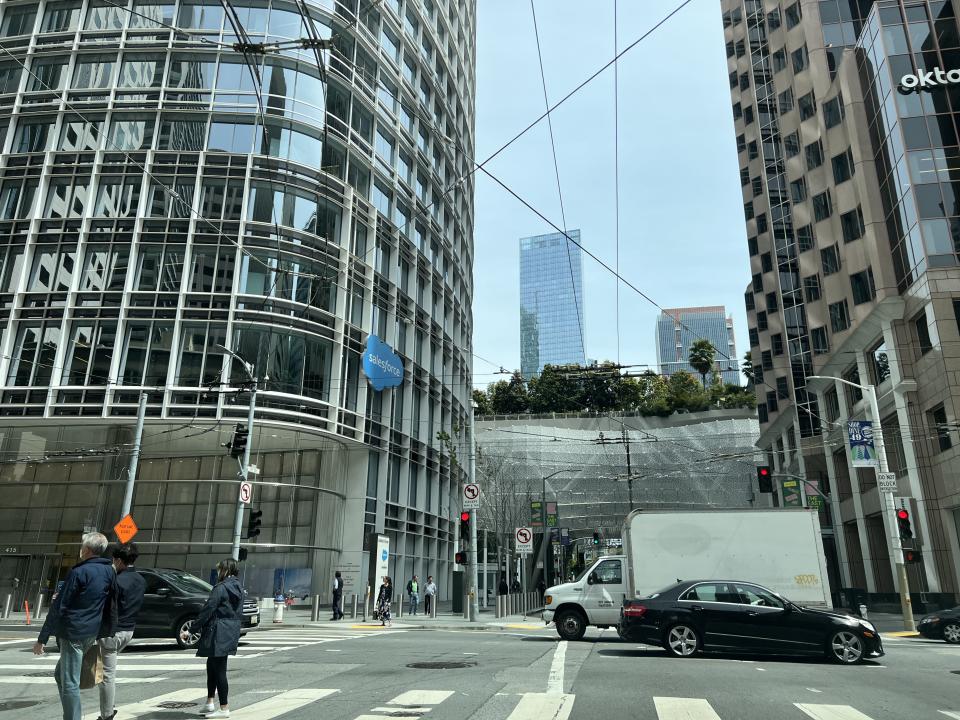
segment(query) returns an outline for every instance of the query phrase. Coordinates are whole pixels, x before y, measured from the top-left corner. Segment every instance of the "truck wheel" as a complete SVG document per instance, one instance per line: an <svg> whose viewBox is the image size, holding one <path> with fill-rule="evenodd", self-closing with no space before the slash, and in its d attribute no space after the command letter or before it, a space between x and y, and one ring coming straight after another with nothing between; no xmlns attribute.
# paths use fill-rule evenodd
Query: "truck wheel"
<svg viewBox="0 0 960 720"><path fill-rule="evenodd" d="M953 644L960 644L960 625L956 622L951 622L944 626L943 633L944 640L948 643Z"/></svg>
<svg viewBox="0 0 960 720"><path fill-rule="evenodd" d="M694 655L700 647L700 638L698 632L691 626L684 624L678 624L669 628L664 637L664 647L668 654L674 657L690 657Z"/></svg>
<svg viewBox="0 0 960 720"><path fill-rule="evenodd" d="M559 613L555 619L556 628L559 635L562 639L570 641L578 641L584 636L586 627L586 620L582 614L576 610L564 610Z"/></svg>
<svg viewBox="0 0 960 720"><path fill-rule="evenodd" d="M178 644L181 649L191 649L196 647L200 638L200 629L196 616L189 616L178 621L175 627L175 638Z"/></svg>

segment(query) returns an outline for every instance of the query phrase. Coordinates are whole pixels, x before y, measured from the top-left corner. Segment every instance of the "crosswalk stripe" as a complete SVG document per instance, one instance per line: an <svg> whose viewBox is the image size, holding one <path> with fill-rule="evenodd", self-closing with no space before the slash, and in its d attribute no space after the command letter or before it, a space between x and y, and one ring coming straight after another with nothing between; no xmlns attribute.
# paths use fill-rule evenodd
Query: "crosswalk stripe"
<svg viewBox="0 0 960 720"><path fill-rule="evenodd" d="M663 697L653 697L659 720L721 720L706 699L698 698Z"/></svg>
<svg viewBox="0 0 960 720"><path fill-rule="evenodd" d="M794 705L808 716L814 720L871 720L871 718L852 707L848 705L800 704L802 703L794 703Z"/></svg>
<svg viewBox="0 0 960 720"><path fill-rule="evenodd" d="M11 640L4 640L0 641L0 645L8 645L28 642L32 643L36 641L32 636L27 638Z"/></svg>
<svg viewBox="0 0 960 720"><path fill-rule="evenodd" d="M280 693L274 696L236 710L231 709L231 717L235 720L268 720L298 709L337 692L337 689L315 689L301 688Z"/></svg>
<svg viewBox="0 0 960 720"><path fill-rule="evenodd" d="M389 705L407 705L411 706L430 705L438 705L454 694L454 691L413 690L402 693L388 702Z"/></svg>
<svg viewBox="0 0 960 720"><path fill-rule="evenodd" d="M157 706L164 702L190 702L205 699L203 690L193 689L183 689L167 693L138 702L117 706L117 717L127 720L156 712L161 709ZM99 716L99 712L93 712L84 716L84 720L96 720Z"/></svg>
<svg viewBox="0 0 960 720"><path fill-rule="evenodd" d="M118 665L120 675L126 672L163 671L175 671L188 670L192 671L203 670L205 666L204 663L157 664L140 664L121 661ZM25 670L25 665L16 665L0 664L0 670ZM36 668L42 670L52 671L53 667L47 667Z"/></svg>
<svg viewBox="0 0 960 720"><path fill-rule="evenodd" d="M939 710L940 713L954 720L960 720L960 712L944 710Z"/></svg>
<svg viewBox="0 0 960 720"><path fill-rule="evenodd" d="M53 675L46 677L5 676L0 676L0 684L56 684ZM120 677L116 679L116 683L153 683L169 679L164 677L134 678L124 678Z"/></svg>
<svg viewBox="0 0 960 720"><path fill-rule="evenodd" d="M527 693L522 696L520 701L508 717L508 720L541 720L548 717L552 720L568 720L574 704L574 695L568 694Z"/></svg>

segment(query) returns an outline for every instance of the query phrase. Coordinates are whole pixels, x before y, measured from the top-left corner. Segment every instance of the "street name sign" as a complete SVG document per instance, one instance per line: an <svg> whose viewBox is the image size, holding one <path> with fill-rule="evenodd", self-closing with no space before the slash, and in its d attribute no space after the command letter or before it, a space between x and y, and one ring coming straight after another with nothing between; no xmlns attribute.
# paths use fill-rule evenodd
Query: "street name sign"
<svg viewBox="0 0 960 720"><path fill-rule="evenodd" d="M116 524L113 529L121 543L127 543L137 534L138 528L130 514L128 514Z"/></svg>
<svg viewBox="0 0 960 720"><path fill-rule="evenodd" d="M520 527L515 530L516 553L521 554L533 554L533 532L531 527Z"/></svg>
<svg viewBox="0 0 960 720"><path fill-rule="evenodd" d="M465 510L475 510L479 509L481 492L480 486L475 483L470 483L465 485L463 489L462 508Z"/></svg>
<svg viewBox="0 0 960 720"><path fill-rule="evenodd" d="M877 478L878 490L883 493L888 492L896 492L898 488L897 485L896 473L877 473Z"/></svg>

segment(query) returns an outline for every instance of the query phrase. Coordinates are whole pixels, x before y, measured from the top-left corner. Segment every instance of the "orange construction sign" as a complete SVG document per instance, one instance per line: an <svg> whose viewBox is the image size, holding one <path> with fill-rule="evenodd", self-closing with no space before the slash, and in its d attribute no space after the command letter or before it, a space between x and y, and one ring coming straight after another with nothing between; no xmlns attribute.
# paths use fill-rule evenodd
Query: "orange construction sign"
<svg viewBox="0 0 960 720"><path fill-rule="evenodd" d="M113 528L117 536L121 543L127 543L137 534L138 528L131 515L128 514L118 522Z"/></svg>

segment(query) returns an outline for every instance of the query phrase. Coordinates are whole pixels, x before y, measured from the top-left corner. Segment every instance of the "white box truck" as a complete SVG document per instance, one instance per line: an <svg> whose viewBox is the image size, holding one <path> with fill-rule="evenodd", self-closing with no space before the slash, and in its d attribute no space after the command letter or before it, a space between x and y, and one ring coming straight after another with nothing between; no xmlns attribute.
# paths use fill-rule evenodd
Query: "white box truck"
<svg viewBox="0 0 960 720"><path fill-rule="evenodd" d="M624 554L600 557L573 581L548 588L545 593L543 619L546 623L555 622L558 635L567 640L581 640L587 626L617 627L624 598L642 598L681 580L704 580L713 579L749 581L766 587L801 605L832 607L817 511L798 508L682 511L633 511L626 517L622 531Z"/></svg>

